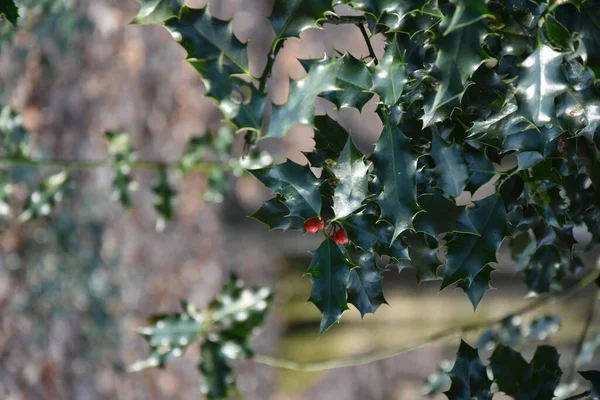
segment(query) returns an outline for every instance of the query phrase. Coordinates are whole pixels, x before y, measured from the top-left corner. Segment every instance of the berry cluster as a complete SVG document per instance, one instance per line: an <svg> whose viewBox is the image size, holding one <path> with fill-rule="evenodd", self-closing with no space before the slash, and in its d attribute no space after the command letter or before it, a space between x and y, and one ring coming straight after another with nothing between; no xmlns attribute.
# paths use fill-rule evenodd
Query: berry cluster
<svg viewBox="0 0 600 400"><path fill-rule="evenodd" d="M342 245L348 243L348 238L344 230L338 223L333 223L328 225L326 230L329 237L337 244ZM315 233L325 228L325 223L323 219L318 217L314 217L309 219L305 221L304 227L306 231L311 233Z"/></svg>

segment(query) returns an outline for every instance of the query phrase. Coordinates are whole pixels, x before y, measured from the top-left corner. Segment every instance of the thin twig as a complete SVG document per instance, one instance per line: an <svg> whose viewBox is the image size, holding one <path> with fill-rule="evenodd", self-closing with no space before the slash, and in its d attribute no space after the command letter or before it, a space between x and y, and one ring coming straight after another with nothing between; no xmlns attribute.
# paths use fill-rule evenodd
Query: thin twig
<svg viewBox="0 0 600 400"><path fill-rule="evenodd" d="M576 347L575 356L571 365L570 371L566 382L570 382L574 379L577 367L577 361L585 343L585 340L587 336L595 315L598 298L600 294L600 290L596 289L595 293L589 306L588 311L583 329L580 337Z"/></svg>
<svg viewBox="0 0 600 400"><path fill-rule="evenodd" d="M369 37L365 27L363 23L360 23L356 25L358 26L367 45L370 57L372 58L375 65L378 65L378 60L376 56Z"/></svg>
<svg viewBox="0 0 600 400"><path fill-rule="evenodd" d="M393 357L403 353L446 338L484 329L500 323L510 316L526 314L551 303L569 298L594 282L599 272L595 270L583 278L576 284L564 291L546 295L520 308L501 316L474 323L469 323L454 327L405 343L385 349L328 360L312 362L301 362L293 360L278 358L260 354L256 354L252 358L255 362L273 367L305 372L312 371L320 371L362 365Z"/></svg>
<svg viewBox="0 0 600 400"><path fill-rule="evenodd" d="M282 40L278 40L274 47L269 54L265 68L259 80L259 92L264 93L268 79L271 75L273 66L276 59L278 53L283 46L285 40L281 39Z"/></svg>
<svg viewBox="0 0 600 400"><path fill-rule="evenodd" d="M91 161L71 160L37 160L21 158L0 157L0 167L12 167L16 166L29 167L39 167L58 168L71 170L84 169L107 168L112 168L120 165L111 160L95 160ZM158 171L164 168L174 169L180 166L180 161L167 162L159 161L147 161L142 160L132 162L129 166L133 169L141 169ZM203 162L195 165L193 169L202 170L209 170L217 166L227 167L217 162Z"/></svg>
<svg viewBox="0 0 600 400"><path fill-rule="evenodd" d="M326 14L326 20L319 21L320 25L327 24L339 25L346 24L362 24L367 21L365 17L361 15L357 16L339 16L335 14Z"/></svg>

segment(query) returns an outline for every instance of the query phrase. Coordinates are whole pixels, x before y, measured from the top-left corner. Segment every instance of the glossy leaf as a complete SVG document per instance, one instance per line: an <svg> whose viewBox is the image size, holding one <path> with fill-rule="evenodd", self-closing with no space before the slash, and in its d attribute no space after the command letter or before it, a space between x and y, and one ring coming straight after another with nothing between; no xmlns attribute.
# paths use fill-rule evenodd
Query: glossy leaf
<svg viewBox="0 0 600 400"><path fill-rule="evenodd" d="M306 29L318 27L318 23L325 18L325 12L332 11L332 0L275 0L271 14L270 19L276 34L276 38L273 45L274 47L280 39L287 37L297 37Z"/></svg>
<svg viewBox="0 0 600 400"><path fill-rule="evenodd" d="M510 234L507 216L501 196L492 195L476 203L476 207L468 212L469 218L481 236L462 234L458 233L448 244L447 262L441 289L453 283L463 280L468 280L468 288L472 285L475 278L481 270L489 264L497 261L496 256L503 239Z"/></svg>
<svg viewBox="0 0 600 400"><path fill-rule="evenodd" d="M282 196L284 205L290 210L289 217L299 217L305 219L311 218L320 215L322 202L319 190L319 182L308 166L302 166L289 160L282 164L267 168L252 170L248 171L257 178L275 194Z"/></svg>
<svg viewBox="0 0 600 400"><path fill-rule="evenodd" d="M554 103L555 98L567 89L566 82L560 68L564 54L556 51L550 47L545 45L540 45L521 65L522 72L516 87L516 95L519 102L519 112L526 118L537 125L543 125L555 120L556 113Z"/></svg>
<svg viewBox="0 0 600 400"><path fill-rule="evenodd" d="M183 7L183 1L179 0L139 0L140 4L140 9L137 15L133 21L134 24L159 24L173 17L177 17Z"/></svg>
<svg viewBox="0 0 600 400"><path fill-rule="evenodd" d="M339 321L344 311L348 309L346 288L348 287L350 279L350 272L354 267L343 253L339 246L327 237L313 254L311 265L307 273L311 277L312 287L311 294L309 301L313 302L321 312L322 316L319 333L322 334L335 323Z"/></svg>
<svg viewBox="0 0 600 400"><path fill-rule="evenodd" d="M351 269L347 291L348 295L348 302L354 305L359 311L363 317L367 313L374 313L383 304L387 304L383 294L382 281L382 271L376 266L375 255L371 253L365 253L359 252L354 259L358 268Z"/></svg>
<svg viewBox="0 0 600 400"><path fill-rule="evenodd" d="M477 349L471 347L465 342L461 340L454 366L448 374L451 380L452 384L449 390L445 394L449 400L461 400L465 399L488 400L492 399L493 395L490 390L492 382L487 375L486 368L479 357Z"/></svg>
<svg viewBox="0 0 600 400"><path fill-rule="evenodd" d="M279 196L264 202L260 209L250 216L251 217L267 225L270 230L279 229L286 231L287 230L304 230L304 220L299 217L288 217L290 211L284 203L284 198Z"/></svg>
<svg viewBox="0 0 600 400"><path fill-rule="evenodd" d="M224 352L228 343L219 340L215 341L210 339L202 343L200 353L200 360L198 368L202 376L202 383L201 390L209 400L224 400L229 398L236 393L235 380L232 367L229 364Z"/></svg>
<svg viewBox="0 0 600 400"><path fill-rule="evenodd" d="M347 143L339 155L335 164L331 169L332 172L335 176L335 186L333 196L333 208L336 218L344 218L354 212L361 207L363 202L368 197L368 170L371 165L364 163L364 157L356 147L351 139L348 139Z"/></svg>
<svg viewBox="0 0 600 400"><path fill-rule="evenodd" d="M433 134L432 146L431 151L431 155L436 165L432 172L436 178L437 184L444 192L453 197L458 197L464 190L469 180L469 176L466 162L463 155L462 147L456 143L450 144L445 141L436 134Z"/></svg>
<svg viewBox="0 0 600 400"><path fill-rule="evenodd" d="M451 232L458 232L478 235L477 230L467 215L465 206L457 206L454 201L447 199L438 192L430 194L424 194L418 198L419 206L425 211L415 215L414 224L416 230L421 231L433 236Z"/></svg>
<svg viewBox="0 0 600 400"><path fill-rule="evenodd" d="M379 96L382 103L388 105L394 105L400 99L405 85L408 79L404 58L400 51L399 45L395 36L393 40L388 46L385 53L379 62L379 64L371 69L373 84L371 91L375 93Z"/></svg>
<svg viewBox="0 0 600 400"><path fill-rule="evenodd" d="M376 196L374 200L381 208L381 219L391 223L394 228L392 239L396 238L404 231L412 228L412 220L418 210L416 200L416 178L417 156L411 146L410 141L399 128L390 121L386 119L381 136L376 143L374 152L370 158L374 166L373 174L379 179L383 188L380 194Z"/></svg>
<svg viewBox="0 0 600 400"><path fill-rule="evenodd" d="M410 259L406 260L402 258L395 263L400 273L404 268L411 268L415 270L418 284L425 281L439 280L437 270L442 264L438 257L439 246L437 240L431 236L420 232L412 233L410 231L403 234L402 239L408 246L408 252Z"/></svg>

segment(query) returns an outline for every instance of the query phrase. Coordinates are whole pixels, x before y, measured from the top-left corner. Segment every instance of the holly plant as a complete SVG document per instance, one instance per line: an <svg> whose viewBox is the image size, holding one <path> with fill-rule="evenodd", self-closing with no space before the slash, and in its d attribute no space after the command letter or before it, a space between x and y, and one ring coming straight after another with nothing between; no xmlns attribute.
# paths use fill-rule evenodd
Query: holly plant
<svg viewBox="0 0 600 400"><path fill-rule="evenodd" d="M481 325L456 328L447 335L488 328L478 347L492 351L488 366L481 361L478 350L461 341L455 362L442 367L439 387L449 384L448 399L491 399L498 390L518 400L552 399L563 376L556 348L541 344L530 358L514 350L522 335L514 319L554 298L568 296L594 282L597 272L564 289L565 277L576 277L584 266L579 251L590 251L600 240L600 8L596 0L274 0L269 18L274 33L263 71L257 76L250 68L248 44L234 34L235 19L226 21L212 16L210 4L201 9L185 6L183 0L142 0L134 24L163 26L187 53L186 60L201 76L206 94L223 114L222 130L192 139L181 161L174 163L149 163L137 160L126 134L111 132L107 136L116 197L127 207L132 206L133 168L150 168L156 170L155 204L161 228L175 211L168 170L184 175L196 167L206 172L209 188L205 200L221 201L230 181L225 177L247 171L274 194L251 216L278 231L295 230L324 236L306 269L312 285L310 300L321 311L320 335L337 323L351 303L362 314L373 313L386 302L382 287L383 273L411 267L416 273L417 282L438 281L440 290L455 286L465 292L475 310L490 290L499 247L506 245L531 297L540 296L530 307ZM232 393L233 373L227 360L240 354L271 365L295 369L318 367L251 356L248 337L263 320L270 291L248 291L233 277L204 313L185 303L183 313L153 317L150 327L141 330L152 350L149 358L133 365L132 370L164 365L168 359L180 356L191 341L202 341L199 367L209 399L225 399ZM287 102L273 105L270 95L275 83L269 78L280 50L307 29L320 29L326 24L353 24L363 37L369 54L363 57L337 51L322 58L299 60L307 75L290 83ZM360 150L353 136L331 115L315 115L316 98L329 102L336 108L363 108L374 101L382 129L371 153ZM289 160L273 166L271 157L259 151L263 138L282 138L296 125L312 127L314 146L302 164ZM572 390L558 398L599 398L599 371L564 375ZM526 336L544 341L560 324L553 315L532 322ZM232 155L235 134L243 135L244 153L241 159ZM585 229L592 237L584 246L577 247L574 229ZM10 160L31 160L19 153L19 146L8 147ZM589 380L590 390L574 394L578 384ZM45 215L43 206L35 206L30 216ZM51 195L56 185L47 180L43 189ZM583 342L578 357L593 357L585 351ZM9 9L2 11L9 19L15 14ZM9 138L12 129L2 129Z"/></svg>

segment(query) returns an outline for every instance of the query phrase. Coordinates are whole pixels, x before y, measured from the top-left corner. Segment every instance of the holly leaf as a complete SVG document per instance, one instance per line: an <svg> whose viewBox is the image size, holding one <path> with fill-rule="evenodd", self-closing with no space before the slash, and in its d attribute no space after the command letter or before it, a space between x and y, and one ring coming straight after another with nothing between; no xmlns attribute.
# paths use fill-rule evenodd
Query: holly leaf
<svg viewBox="0 0 600 400"><path fill-rule="evenodd" d="M431 154L436 166L432 171L437 183L437 186L441 188L443 192L453 197L458 197L464 190L469 180L469 175L466 162L464 158L462 146L458 144L449 144L435 133L432 136L432 143Z"/></svg>
<svg viewBox="0 0 600 400"><path fill-rule="evenodd" d="M459 281L457 285L460 288L466 293L473 306L474 310L475 310L487 291L488 291L494 288L490 285L491 277L491 273L495 271L491 266L487 265L475 275L475 277L472 281L467 279Z"/></svg>
<svg viewBox="0 0 600 400"><path fill-rule="evenodd" d="M136 17L132 22L134 24L148 25L155 24L159 24L173 17L178 17L184 5L183 0L137 0L140 4L140 9Z"/></svg>
<svg viewBox="0 0 600 400"><path fill-rule="evenodd" d="M467 343L461 340L455 363L452 369L448 374L452 383L450 388L445 394L449 400L463 400L467 399L474 400L491 400L493 395L490 390L492 382L487 376L486 368L479 357L478 350L469 346Z"/></svg>
<svg viewBox="0 0 600 400"><path fill-rule="evenodd" d="M282 196L284 205L290 210L288 217L299 217L305 219L311 218L320 215L322 203L321 196L319 192L320 182L314 175L308 165L301 166L288 159L285 163L266 168L250 170L248 171L258 179L274 193Z"/></svg>
<svg viewBox="0 0 600 400"><path fill-rule="evenodd" d="M279 196L264 202L260 209L250 216L251 217L267 225L270 230L279 229L284 231L289 230L295 230L304 231L304 219L297 217L288 217L290 211L284 203L285 199Z"/></svg>
<svg viewBox="0 0 600 400"><path fill-rule="evenodd" d="M399 260L395 264L400 272L405 268L411 268L415 270L418 284L425 281L431 281L440 279L437 274L438 267L442 264L437 256L439 248L437 240L432 236L419 232L412 232L408 231L403 234L402 239L408 247L409 260Z"/></svg>
<svg viewBox="0 0 600 400"><path fill-rule="evenodd" d="M19 216L19 220L23 222L49 215L57 204L62 201L64 193L68 190L69 177L66 171L62 171L46 178L40 183L36 190L32 191L25 204L23 211ZM5 204L2 200L2 204Z"/></svg>
<svg viewBox="0 0 600 400"><path fill-rule="evenodd" d="M201 388L202 393L210 400L225 400L236 394L237 390L235 384L235 379L232 368L229 364L225 352L228 343L220 340L212 340L208 339L202 343L200 353L200 361L198 366L203 380Z"/></svg>
<svg viewBox="0 0 600 400"><path fill-rule="evenodd" d="M346 130L336 121L328 115L320 115L315 117L314 123L315 127L313 138L315 142L315 146L314 150L308 153L304 153L313 167L325 167L327 159L336 160L344 148L350 136Z"/></svg>
<svg viewBox="0 0 600 400"><path fill-rule="evenodd" d="M516 94L519 104L519 110L522 115L530 121L539 126L550 123L556 119L555 98L567 89L566 81L561 71L561 64L565 53L557 52L550 47L542 44L520 65L521 69L521 73L516 88Z"/></svg>
<svg viewBox="0 0 600 400"><path fill-rule="evenodd" d="M561 95L557 101L557 116L565 120L574 133L582 134L592 139L600 124L600 96L594 86L580 91L569 90Z"/></svg>
<svg viewBox="0 0 600 400"><path fill-rule="evenodd" d="M418 203L424 212L417 214L414 219L414 226L417 231L421 231L433 236L437 236L444 233L453 232L458 232L479 235L473 224L467 215L465 206L457 206L454 201L446 198L440 192L435 192L426 194L419 196Z"/></svg>
<svg viewBox="0 0 600 400"><path fill-rule="evenodd" d="M0 15L2 15L15 26L17 25L17 20L19 17L19 13L18 9L13 0L3 0L0 4Z"/></svg>
<svg viewBox="0 0 600 400"><path fill-rule="evenodd" d="M380 97L381 103L391 106L397 103L401 96L405 85L408 79L406 67L403 54L401 54L396 35L394 38L387 48L378 65L370 69L372 76L373 84L370 90Z"/></svg>
<svg viewBox="0 0 600 400"><path fill-rule="evenodd" d="M335 176L335 186L333 196L333 209L336 218L341 219L351 214L361 207L368 194L368 170L371 165L364 163L364 157L356 147L350 137L337 159L335 166L330 169Z"/></svg>
<svg viewBox="0 0 600 400"><path fill-rule="evenodd" d="M155 315L149 318L149 322L150 326L142 328L138 332L148 343L150 347L150 356L144 360L135 361L129 368L130 371L139 371L147 368L158 367L163 368L168 360L180 357L183 355L189 344L199 339L204 332L204 325L203 318L198 310L192 303L182 302L183 313L161 314Z"/></svg>
<svg viewBox="0 0 600 400"><path fill-rule="evenodd" d="M229 279L224 285L219 294L210 304L207 310L210 316L211 321L222 331L226 332L229 340L234 342L239 346L238 352L250 353L249 340L255 329L262 325L267 314L272 298L272 291L268 288L264 287L256 288L248 288L244 287L244 282L239 279L235 274L231 274Z"/></svg>
<svg viewBox="0 0 600 400"><path fill-rule="evenodd" d="M501 196L493 195L477 202L475 207L469 210L467 214L480 236L457 233L453 239L448 243L447 261L441 289L461 280L469 280L467 287L472 285L475 278L489 263L497 262L497 252L504 238L511 235L508 224L508 219Z"/></svg>
<svg viewBox="0 0 600 400"><path fill-rule="evenodd" d="M208 6L202 9L194 9L187 7L183 7L178 18L171 18L165 22L165 26L172 36L187 52L187 60L201 76L206 88L205 96L214 99L227 120L231 121L241 130L247 130L260 131L266 96L258 92L254 86L244 81L240 76L253 77L250 71L246 44L239 41L233 32L233 21L223 21L215 18L210 14Z"/></svg>
<svg viewBox="0 0 600 400"><path fill-rule="evenodd" d="M592 399L596 399L600 398L600 371L580 371L579 374L590 383L590 396Z"/></svg>
<svg viewBox="0 0 600 400"><path fill-rule="evenodd" d="M276 34L276 37L273 43L273 49L281 39L288 37L297 37L306 29L319 27L319 22L326 19L324 14L328 11L332 11L332 0L275 0L271 14L270 19Z"/></svg>
<svg viewBox="0 0 600 400"><path fill-rule="evenodd" d="M319 334L322 334L335 323L338 323L344 311L348 309L346 288L348 287L350 276L350 272L354 266L347 260L339 246L332 241L328 236L317 250L313 252L313 258L309 269L306 273L311 277L312 287L311 294L309 301L313 302L321 312L322 316Z"/></svg>
<svg viewBox="0 0 600 400"><path fill-rule="evenodd" d="M478 22L491 15L488 11L487 6L487 0L453 0L452 2L457 6L443 35L447 35L454 31Z"/></svg>
<svg viewBox="0 0 600 400"><path fill-rule="evenodd" d="M558 363L559 356L555 348L550 346L539 346L536 351L531 363L527 363L520 354L500 343L490 358L490 364L496 383L501 391L512 397L519 399L551 399L562 373Z"/></svg>
<svg viewBox="0 0 600 400"><path fill-rule="evenodd" d="M366 252L375 252L381 255L386 255L391 257L396 260L408 259L408 249L400 239L392 240L393 232L393 227L387 223L378 221L378 216L363 211L340 221L344 228L349 239L355 246L360 248Z"/></svg>
<svg viewBox="0 0 600 400"><path fill-rule="evenodd" d="M370 158L374 166L373 173L382 185L383 189L373 200L381 207L381 214L380 218L392 224L394 228L392 240L396 239L402 232L413 227L413 217L418 211L416 200L416 178L417 156L411 148L410 141L398 127L386 118L381 136L376 143L374 152Z"/></svg>
<svg viewBox="0 0 600 400"><path fill-rule="evenodd" d="M443 35L438 42L439 49L436 60L430 72L435 88L434 95L428 95L423 106L424 114L421 119L423 123L423 127L427 127L443 120L449 116L454 108L459 106L461 98L469 84L468 79L475 71L487 56L482 46L483 41L488 31L487 26L482 20L462 27L457 27L452 31Z"/></svg>
<svg viewBox="0 0 600 400"><path fill-rule="evenodd" d="M299 80L291 82L287 102L282 105L274 105L269 127L264 137L283 137L296 124L313 125L315 100L322 93L342 90L355 87L362 91L368 91L372 85L371 77L364 63L347 54L339 58L324 59L320 61L311 60L305 63L309 67L307 76Z"/></svg>
<svg viewBox="0 0 600 400"><path fill-rule="evenodd" d="M173 206L173 199L176 195L176 191L171 186L166 168L161 168L159 172L159 178L153 188L154 196L154 206L158 216L156 224L156 231L163 231L167 221L173 218L174 213Z"/></svg>
<svg viewBox="0 0 600 400"><path fill-rule="evenodd" d="M388 304L383 295L382 278L382 271L376 266L375 255L372 253L359 252L354 258L358 267L351 270L347 291L348 298L348 302L354 305L359 311L362 317L367 313L374 313L381 304Z"/></svg>

